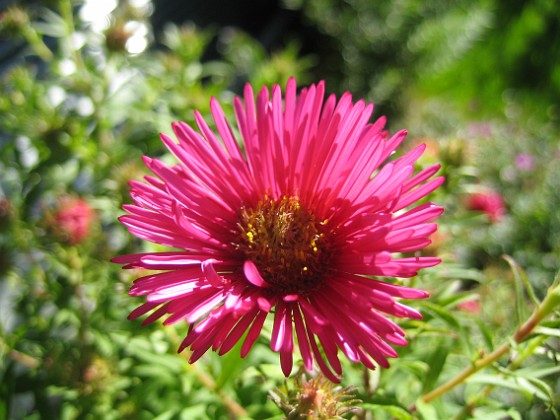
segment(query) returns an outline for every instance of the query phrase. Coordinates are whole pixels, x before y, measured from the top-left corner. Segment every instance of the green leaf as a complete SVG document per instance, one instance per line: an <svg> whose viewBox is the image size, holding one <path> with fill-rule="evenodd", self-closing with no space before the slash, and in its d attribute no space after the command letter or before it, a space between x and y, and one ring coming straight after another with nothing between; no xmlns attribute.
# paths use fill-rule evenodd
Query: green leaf
<svg viewBox="0 0 560 420"><path fill-rule="evenodd" d="M475 410L473 418L476 420L501 420L506 419L519 420L523 420L519 412L513 408L508 410L501 409L499 410L493 410L487 407L482 407Z"/></svg>
<svg viewBox="0 0 560 420"><path fill-rule="evenodd" d="M456 267L446 267L446 270L442 272L442 273L446 279L451 279L470 280L474 281L478 283L483 283L486 279L485 275L481 272L479 270L466 268L464 267L454 266Z"/></svg>
<svg viewBox="0 0 560 420"><path fill-rule="evenodd" d="M403 359L399 359L399 368L409 372L410 373L420 380L425 376L428 369L428 365L423 361L414 361Z"/></svg>
<svg viewBox="0 0 560 420"><path fill-rule="evenodd" d="M50 36L56 38L63 38L70 35L68 26L65 21L63 17L48 8L41 8L41 15L43 22L34 22L33 27L41 34Z"/></svg>
<svg viewBox="0 0 560 420"><path fill-rule="evenodd" d="M560 366L551 366L543 367L531 366L526 368L520 369L516 371L516 374L528 378L540 378L554 374L560 373Z"/></svg>
<svg viewBox="0 0 560 420"><path fill-rule="evenodd" d="M422 307L436 317L439 318L448 324L455 330L461 329L460 325L456 318L448 311L442 307L436 304L429 302L422 302Z"/></svg>
<svg viewBox="0 0 560 420"><path fill-rule="evenodd" d="M167 420L171 419L177 414L175 409L170 409L165 412L160 414L156 417L155 416L153 420Z"/></svg>
<svg viewBox="0 0 560 420"><path fill-rule="evenodd" d="M180 419L201 419L208 418L208 417L206 413L206 405L202 405L197 405L191 406L183 409L180 414Z"/></svg>
<svg viewBox="0 0 560 420"><path fill-rule="evenodd" d="M381 411L388 413L392 418L399 420L413 420L414 417L405 409L401 407L394 405L386 405L380 404L364 403L359 406L363 409L369 411L373 414L377 414Z"/></svg>
<svg viewBox="0 0 560 420"><path fill-rule="evenodd" d="M432 390L438 379L442 371L449 353L449 347L447 343L442 340L431 354L426 362L428 366L428 371L424 378L422 393L426 393L431 390Z"/></svg>
<svg viewBox="0 0 560 420"><path fill-rule="evenodd" d="M560 330L555 328L550 328L541 326L537 326L533 331L534 333L549 336L560 337Z"/></svg>
<svg viewBox="0 0 560 420"><path fill-rule="evenodd" d="M479 374L473 376L466 381L471 384L475 383L496 386L511 389L522 393L530 402L536 397L541 400L546 401L550 399L546 392L542 390L540 386L535 385L525 378L513 376L508 376L504 377L490 374Z"/></svg>
<svg viewBox="0 0 560 420"><path fill-rule="evenodd" d="M427 420L432 420L439 419L440 417L437 412L433 405L429 403L425 403L420 397L416 402L416 404L415 404L417 412L421 415L422 419Z"/></svg>
<svg viewBox="0 0 560 420"><path fill-rule="evenodd" d="M509 264L513 273L515 281L516 301L516 312L518 319L518 323L520 324L526 320L528 316L528 312L525 304L525 296L523 290L523 285L524 285L530 298L531 298L536 305L540 305L540 303L525 272L519 264L511 257L507 255L502 256Z"/></svg>
<svg viewBox="0 0 560 420"><path fill-rule="evenodd" d="M479 319L475 319L475 322L479 329L481 333L485 343L486 344L489 351L493 351L494 349L493 334L484 322Z"/></svg>
<svg viewBox="0 0 560 420"><path fill-rule="evenodd" d="M234 378L237 377L239 372L241 371L244 364L244 359L240 355L240 349L244 340L239 340L239 342L225 355L221 357L220 362L221 370L220 368L220 373L216 381L216 387L218 390L228 383Z"/></svg>
<svg viewBox="0 0 560 420"><path fill-rule="evenodd" d="M459 293L455 290L451 296L439 300L439 302L442 306L447 308L450 307L454 307L463 302L473 300L477 300L480 296L476 293Z"/></svg>

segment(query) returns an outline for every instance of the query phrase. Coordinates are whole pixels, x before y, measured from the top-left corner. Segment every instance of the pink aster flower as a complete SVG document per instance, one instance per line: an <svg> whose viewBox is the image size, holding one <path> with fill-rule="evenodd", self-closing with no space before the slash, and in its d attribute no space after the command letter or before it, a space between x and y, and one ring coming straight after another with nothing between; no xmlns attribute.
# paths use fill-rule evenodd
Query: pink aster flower
<svg viewBox="0 0 560 420"><path fill-rule="evenodd" d="M210 103L215 127L213 131L198 112L194 112L198 131L183 122L172 124L178 143L163 134L162 141L180 163L171 167L156 159L144 157L146 165L156 176L146 176L146 183L130 182L134 205L127 205L120 221L137 237L180 250L122 256L113 260L126 268L159 270L136 280L129 293L134 296L147 295L147 301L130 314L131 320L149 312L144 325L163 317L165 325L185 320L191 327L178 351L190 348L192 363L210 349L224 355L242 339L241 356L245 357L261 334L266 319L271 318L270 347L280 355L281 368L287 377L292 370L294 347L299 347L304 367L311 371L315 363L330 380L337 381L342 373L338 352L373 370L377 364L388 368L388 359L398 355L391 345L407 345L403 330L387 316L421 319L421 314L396 300L425 298L428 293L388 282L374 277L413 277L419 269L436 265L440 260L434 257L405 257L429 244L437 225L431 222L444 211L433 203L413 204L440 186L444 179L433 177L440 165L431 166L415 174L414 165L425 149L423 144L398 159L387 161L406 136L405 130L390 137L384 128L385 118L369 123L374 106L363 101L354 102L347 92L338 101L333 94L325 101L323 82L296 93L296 80L290 79L283 99L280 86L262 89L256 99L250 85L245 86L244 99L236 98L234 104L237 127L233 130L215 98Z"/></svg>
<svg viewBox="0 0 560 420"><path fill-rule="evenodd" d="M58 207L54 215L54 229L65 241L72 245L78 244L84 241L90 233L91 226L96 217L95 211L91 207L84 199L66 196L59 199Z"/></svg>
<svg viewBox="0 0 560 420"><path fill-rule="evenodd" d="M505 216L506 212L504 201L501 195L494 191L489 190L485 192L474 193L468 196L467 199L466 206L469 210L478 211L485 213L491 223L494 223L499 221Z"/></svg>

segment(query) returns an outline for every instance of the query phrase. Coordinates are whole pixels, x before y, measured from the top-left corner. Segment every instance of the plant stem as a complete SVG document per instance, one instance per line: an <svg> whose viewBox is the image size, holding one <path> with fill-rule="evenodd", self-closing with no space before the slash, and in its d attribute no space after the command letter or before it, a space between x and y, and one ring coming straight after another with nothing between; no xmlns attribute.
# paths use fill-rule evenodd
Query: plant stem
<svg viewBox="0 0 560 420"><path fill-rule="evenodd" d="M42 363L37 359L14 349L10 349L0 338L0 352L6 352L12 360L16 361L22 364L31 369L38 368Z"/></svg>
<svg viewBox="0 0 560 420"><path fill-rule="evenodd" d="M465 369L456 376L447 382L421 397L421 399L424 403L428 403L441 396L462 383L469 377L483 368L495 362L510 351L512 343L520 343L526 339L537 325L547 316L554 311L556 307L560 304L560 285L555 285L549 289L545 298L542 302L534 311L527 321L514 332L512 339L505 342L492 352L481 358L473 362L472 365ZM416 408L414 405L410 407L410 411L414 412Z"/></svg>
<svg viewBox="0 0 560 420"><path fill-rule="evenodd" d="M30 26L24 26L22 29L22 34L25 39L29 44L36 55L44 61L47 62L51 61L54 57L52 52L46 45L43 41L40 35Z"/></svg>
<svg viewBox="0 0 560 420"><path fill-rule="evenodd" d="M516 358L509 364L508 369L512 371L516 370L537 348L545 342L548 337L546 336L537 336L531 340L526 350L522 353L518 354ZM487 397L495 387L495 385L487 385L477 394L479 394L477 398L468 402L458 416L455 417L456 420L461 419L470 418L470 415L477 405L476 400L480 400Z"/></svg>
<svg viewBox="0 0 560 420"><path fill-rule="evenodd" d="M479 370L487 366L496 361L509 352L510 347L510 343L506 342L491 353L476 361L470 366L449 381L443 384L434 390L426 394L422 398L423 402L428 403L449 391L466 380L470 376Z"/></svg>

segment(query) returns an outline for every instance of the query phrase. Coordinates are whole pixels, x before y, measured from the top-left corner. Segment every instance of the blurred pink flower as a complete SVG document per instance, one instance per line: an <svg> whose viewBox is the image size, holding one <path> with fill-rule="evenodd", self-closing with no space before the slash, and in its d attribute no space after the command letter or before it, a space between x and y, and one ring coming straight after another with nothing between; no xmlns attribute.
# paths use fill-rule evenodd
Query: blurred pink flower
<svg viewBox="0 0 560 420"><path fill-rule="evenodd" d="M515 161L515 165L517 169L525 171L531 171L534 169L535 165L535 158L533 155L526 153L521 153L516 156Z"/></svg>
<svg viewBox="0 0 560 420"><path fill-rule="evenodd" d="M166 271L137 278L129 293L134 296L147 295L147 301L130 314L130 320L150 312L143 325L165 316L164 325L184 320L192 326L179 349L191 348L191 364L211 348L222 356L243 339L241 354L244 358L260 335L269 313L273 317L270 345L280 356L281 368L287 377L292 370L294 343L298 344L306 370L312 370L314 362L331 381L338 381L343 369L337 355L339 348L350 360L374 369L375 363L388 368L387 358L398 356L390 344L407 345L403 330L384 315L421 319L420 313L398 302L394 298L416 299L428 297L426 292L371 278L375 276L413 277L420 268L434 266L441 261L434 257L396 257L392 254L414 252L428 245L437 225L431 222L444 210L429 202L404 210L442 184L443 177L432 178L439 168L436 164L414 174L414 164L426 148L422 144L400 158L385 163L406 136L405 130L390 137L384 129L385 118L369 123L374 106L361 101L354 103L348 92L337 101L333 94L324 102L324 82L302 90L297 96L295 79L290 79L283 99L280 87L263 88L255 99L251 85L245 86L244 99L236 98L234 104L237 126L235 132L229 125L218 102L212 98L211 111L219 138L197 111L195 117L200 133L181 121L172 125L178 144L164 134L161 140L181 163L171 167L158 160L144 157L146 165L157 177L146 176L146 183L131 181L133 204L124 207L128 214L119 219L136 237L181 250L120 256L113 260L127 267ZM239 131L241 142L234 135Z"/></svg>
<svg viewBox="0 0 560 420"><path fill-rule="evenodd" d="M474 137L490 138L492 135L492 127L489 122L481 121L474 121L467 125L467 132L469 136Z"/></svg>
<svg viewBox="0 0 560 420"><path fill-rule="evenodd" d="M54 227L56 232L71 245L75 245L80 243L89 235L92 222L96 217L95 212L86 201L80 198L72 197L62 197L59 201L54 217L55 226Z"/></svg>
<svg viewBox="0 0 560 420"><path fill-rule="evenodd" d="M466 206L469 210L485 212L490 222L497 222L502 219L506 212L504 201L502 197L499 193L492 191L484 192L471 194L467 197Z"/></svg>
<svg viewBox="0 0 560 420"><path fill-rule="evenodd" d="M481 305L479 300L475 298L468 300L459 303L458 308L463 311L474 315L479 314L481 309Z"/></svg>

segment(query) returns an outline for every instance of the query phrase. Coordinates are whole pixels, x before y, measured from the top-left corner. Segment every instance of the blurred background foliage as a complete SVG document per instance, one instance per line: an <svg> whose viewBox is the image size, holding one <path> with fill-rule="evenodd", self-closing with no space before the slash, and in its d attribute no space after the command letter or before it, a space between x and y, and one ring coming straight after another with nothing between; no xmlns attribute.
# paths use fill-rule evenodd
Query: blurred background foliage
<svg viewBox="0 0 560 420"><path fill-rule="evenodd" d="M185 2L137 0L87 1L4 1L0 2L0 231L0 418L156 418L161 419L280 418L319 389L335 397L335 412L346 418L419 418L542 419L558 417L560 337L558 314L541 324L525 343L516 343L510 357L471 377L467 382L429 405L417 399L508 339L545 296L560 262L560 143L558 138L560 85L560 6L553 0L506 1L502 0L446 1L289 0L253 3ZM293 74L301 85L325 78L328 91L340 94L346 90L376 103L376 115L388 115L391 130L409 129L408 147L424 142L428 145L422 166L440 162L447 182L431 199L447 207L440 228L426 252L442 256L444 263L413 280L413 285L431 291L431 300L415 304L425 315L424 320L402 322L412 341L389 370L366 373L346 361L343 385L356 387L352 392L300 377L291 384L285 384L275 356L268 348L265 337L245 361L234 351L222 358L210 353L193 367L174 352L188 327L142 326L125 318L140 301L127 296L127 289L138 273L125 273L107 261L115 255L159 249L131 237L117 221L121 206L129 202L127 181L145 176L141 155L165 156L158 133L169 131L171 121L193 122L194 108L208 118L210 96L217 97L231 117L231 99L248 80L258 89L262 84L283 83ZM511 266L500 256L512 255Z"/></svg>

